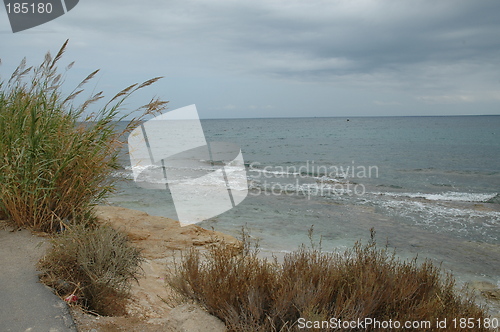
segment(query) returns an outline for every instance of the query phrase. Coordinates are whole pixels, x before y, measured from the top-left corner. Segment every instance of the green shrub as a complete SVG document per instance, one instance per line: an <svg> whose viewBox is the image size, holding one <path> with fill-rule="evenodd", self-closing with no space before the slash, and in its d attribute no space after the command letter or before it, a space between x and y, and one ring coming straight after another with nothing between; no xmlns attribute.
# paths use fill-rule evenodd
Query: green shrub
<svg viewBox="0 0 500 332"><path fill-rule="evenodd" d="M431 321L434 325L437 319L447 319L449 324L453 318L464 317L478 319L487 317L483 308L477 306L470 295L455 290L455 282L451 275L444 275L428 260L419 265L416 260L401 261L384 249L378 249L373 239L369 244L363 246L359 243L346 252L326 253L314 248L310 249L303 247L285 256L282 263L258 258L256 251L245 251L241 255L228 246L213 247L203 254L196 250L189 251L169 276L169 284L184 297L196 301L224 322L230 331L299 331L298 321L300 317L310 321L327 321L334 317L346 321L370 318L385 321ZM321 331L335 330L332 325L316 330ZM365 330L375 330L369 327Z"/></svg>
<svg viewBox="0 0 500 332"><path fill-rule="evenodd" d="M99 110L89 114L89 106L103 98L102 92L93 95L80 105L74 105L74 99L84 91L82 87L97 74L97 70L86 77L69 96L65 96L62 91L63 74L58 72L57 65L66 49L67 41L53 59L49 52L40 66L27 68L25 58L8 81L0 80L0 210L7 214L17 226L48 232L60 231L63 227L63 223L91 212L91 207L113 190L113 179L110 175L117 166L116 162L122 135L132 129L147 115L162 110L166 103L157 99L153 100L139 109L139 116L132 120L123 132L117 130L116 123L128 115L120 116L120 109L123 103L132 93L156 82L160 78L155 78L140 84L131 85L117 94ZM71 63L66 70L72 67Z"/></svg>
<svg viewBox="0 0 500 332"><path fill-rule="evenodd" d="M106 225L86 225L82 223L71 226L61 234L54 237L51 248L38 264L42 273L41 280L46 284L55 289L58 294L64 298L70 295L75 295L79 304L90 310L102 315L118 315L123 314L131 283L139 275L142 260L139 250L129 244L127 236Z"/></svg>

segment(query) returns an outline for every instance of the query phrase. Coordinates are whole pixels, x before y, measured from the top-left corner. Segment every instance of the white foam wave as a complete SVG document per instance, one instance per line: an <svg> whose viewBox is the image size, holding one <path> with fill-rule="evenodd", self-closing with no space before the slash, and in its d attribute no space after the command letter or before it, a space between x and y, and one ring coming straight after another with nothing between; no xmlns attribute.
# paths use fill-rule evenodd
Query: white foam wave
<svg viewBox="0 0 500 332"><path fill-rule="evenodd" d="M475 238L488 239L492 241L498 241L500 235L498 231L500 223L500 212L494 211L486 211L467 208L462 208L452 207L430 201L401 200L391 199L378 199L380 200L365 201L365 203L372 203L385 209L391 215L399 216L403 217L407 220L411 220L414 224L436 229L441 232L448 231L469 238Z"/></svg>
<svg viewBox="0 0 500 332"><path fill-rule="evenodd" d="M258 174L255 178L276 178L291 179L289 178L313 179L321 183L326 183L330 182L335 183L342 182L338 179L344 179L347 177L339 177L337 178L324 175L319 176L315 176L307 173L291 172L274 170L258 169L253 168L249 172L255 172Z"/></svg>
<svg viewBox="0 0 500 332"><path fill-rule="evenodd" d="M250 170L251 172L255 172L261 174L268 174L273 175L277 177L281 177L285 178L292 177L297 177L301 176L301 173L292 172L278 171L273 170L261 169L251 168ZM273 176L268 176L271 177Z"/></svg>
<svg viewBox="0 0 500 332"><path fill-rule="evenodd" d="M394 197L422 198L427 200L436 201L447 201L470 202L485 202L495 197L498 193L471 193L455 192L433 193L404 193L382 192L375 192L372 194Z"/></svg>
<svg viewBox="0 0 500 332"><path fill-rule="evenodd" d="M133 174L129 171L115 171L111 173L111 176L117 178L121 178L128 179L132 180L133 178Z"/></svg>
<svg viewBox="0 0 500 332"><path fill-rule="evenodd" d="M302 184L298 182L292 183L271 182L265 181L261 182L250 179L250 189L256 189L260 192L271 192L275 195L298 195L311 197L312 196L318 196L329 197L334 196L338 197L344 195L359 195L354 190L352 186L350 187L337 183L331 184L306 183Z"/></svg>

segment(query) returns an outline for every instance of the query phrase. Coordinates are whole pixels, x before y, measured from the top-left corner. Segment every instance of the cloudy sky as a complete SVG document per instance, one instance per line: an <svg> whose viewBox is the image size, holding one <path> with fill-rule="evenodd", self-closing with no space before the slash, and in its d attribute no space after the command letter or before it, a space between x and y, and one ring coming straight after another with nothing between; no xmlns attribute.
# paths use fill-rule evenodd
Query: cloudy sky
<svg viewBox="0 0 500 332"><path fill-rule="evenodd" d="M418 0L412 1L390 0L163 0L141 1L119 0L80 0L79 4L65 15L43 25L13 34L4 8L0 8L0 78L8 77L25 55L29 64L38 64L47 51L56 52L67 38L71 42L62 63L77 62L66 78L67 85L75 85L95 68L102 70L89 89L103 90L108 97L130 84L158 76L166 77L152 87L134 97L130 104L147 102L154 94L170 101L170 110L195 103L202 118L298 117L319 116L463 115L500 114L500 0Z"/></svg>

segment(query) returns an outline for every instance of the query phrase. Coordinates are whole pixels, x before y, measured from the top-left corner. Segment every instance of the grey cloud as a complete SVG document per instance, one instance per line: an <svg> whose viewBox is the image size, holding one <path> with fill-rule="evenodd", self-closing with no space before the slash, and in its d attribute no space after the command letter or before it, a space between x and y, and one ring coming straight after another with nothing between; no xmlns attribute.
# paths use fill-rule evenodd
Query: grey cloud
<svg viewBox="0 0 500 332"><path fill-rule="evenodd" d="M370 1L301 1L259 1L247 2L203 1L171 2L160 28L165 36L164 43L196 52L198 59L213 67L234 72L295 81L314 82L322 81L346 84L411 87L420 89L433 88L449 84L464 88L457 80L465 74L469 68L474 67L473 79L479 71L487 77L492 69L498 74L500 67L500 22L497 18L500 8L500 1L480 1ZM476 84L487 84L493 81L480 81Z"/></svg>
<svg viewBox="0 0 500 332"><path fill-rule="evenodd" d="M260 72L276 76L310 79L316 77L378 72L382 70L397 70L402 66L424 63L447 63L466 60L490 63L497 61L500 50L500 22L498 18L500 2L484 0L474 1L458 0L428 1L298 1L270 0L266 1L176 0L172 1L151 1L146 4L117 1L100 2L100 13L90 12L90 6L77 24L98 28L105 35L107 31L136 35L138 40L148 38L169 48L169 52L191 53L218 66L240 71ZM106 12L115 13L112 17L100 14Z"/></svg>
<svg viewBox="0 0 500 332"><path fill-rule="evenodd" d="M113 80L162 75L175 77L178 93L206 94L232 90L231 99L224 95L210 105L250 105L247 99L255 98L251 91L261 91L261 86L269 86L269 99L261 104L280 105L277 95L286 96L307 88L316 103L329 104L332 88L346 89L345 99L364 93L370 104L381 107L385 103L450 104L459 103L471 105L480 100L498 101L500 78L500 2L493 0L420 0L412 1L390 0L237 0L154 0L146 2L85 0L69 14L54 21L50 27L66 37L61 31L71 31L70 51L76 45L87 66L115 70L109 84L115 84ZM43 54L47 43L54 41L53 35L30 39L26 33L24 43L34 42ZM234 82L252 82L246 86L237 91ZM402 92L406 99L397 99ZM379 91L386 95L377 98ZM199 90L191 92L195 84Z"/></svg>

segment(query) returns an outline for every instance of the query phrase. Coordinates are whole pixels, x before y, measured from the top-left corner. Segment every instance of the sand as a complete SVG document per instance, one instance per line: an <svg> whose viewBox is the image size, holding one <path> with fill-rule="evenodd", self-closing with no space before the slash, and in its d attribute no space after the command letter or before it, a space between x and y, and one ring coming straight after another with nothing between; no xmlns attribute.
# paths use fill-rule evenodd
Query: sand
<svg viewBox="0 0 500 332"><path fill-rule="evenodd" d="M145 260L142 265L143 275L132 287L132 296L127 307L127 315L123 317L98 317L87 314L76 308L72 312L80 329L87 331L94 329L98 331L201 331L213 332L226 330L223 323L194 304L178 304L172 300L174 293L168 286L165 281L167 269L172 267L174 259L179 259L182 251L194 247L202 249L206 246L222 241L239 247L241 243L233 237L219 232L207 230L195 225L181 227L178 221L167 218L147 215L147 213L120 207L108 206L100 206L96 208L96 213L100 222L109 224L116 229L122 230L129 236L133 245L141 249Z"/></svg>

